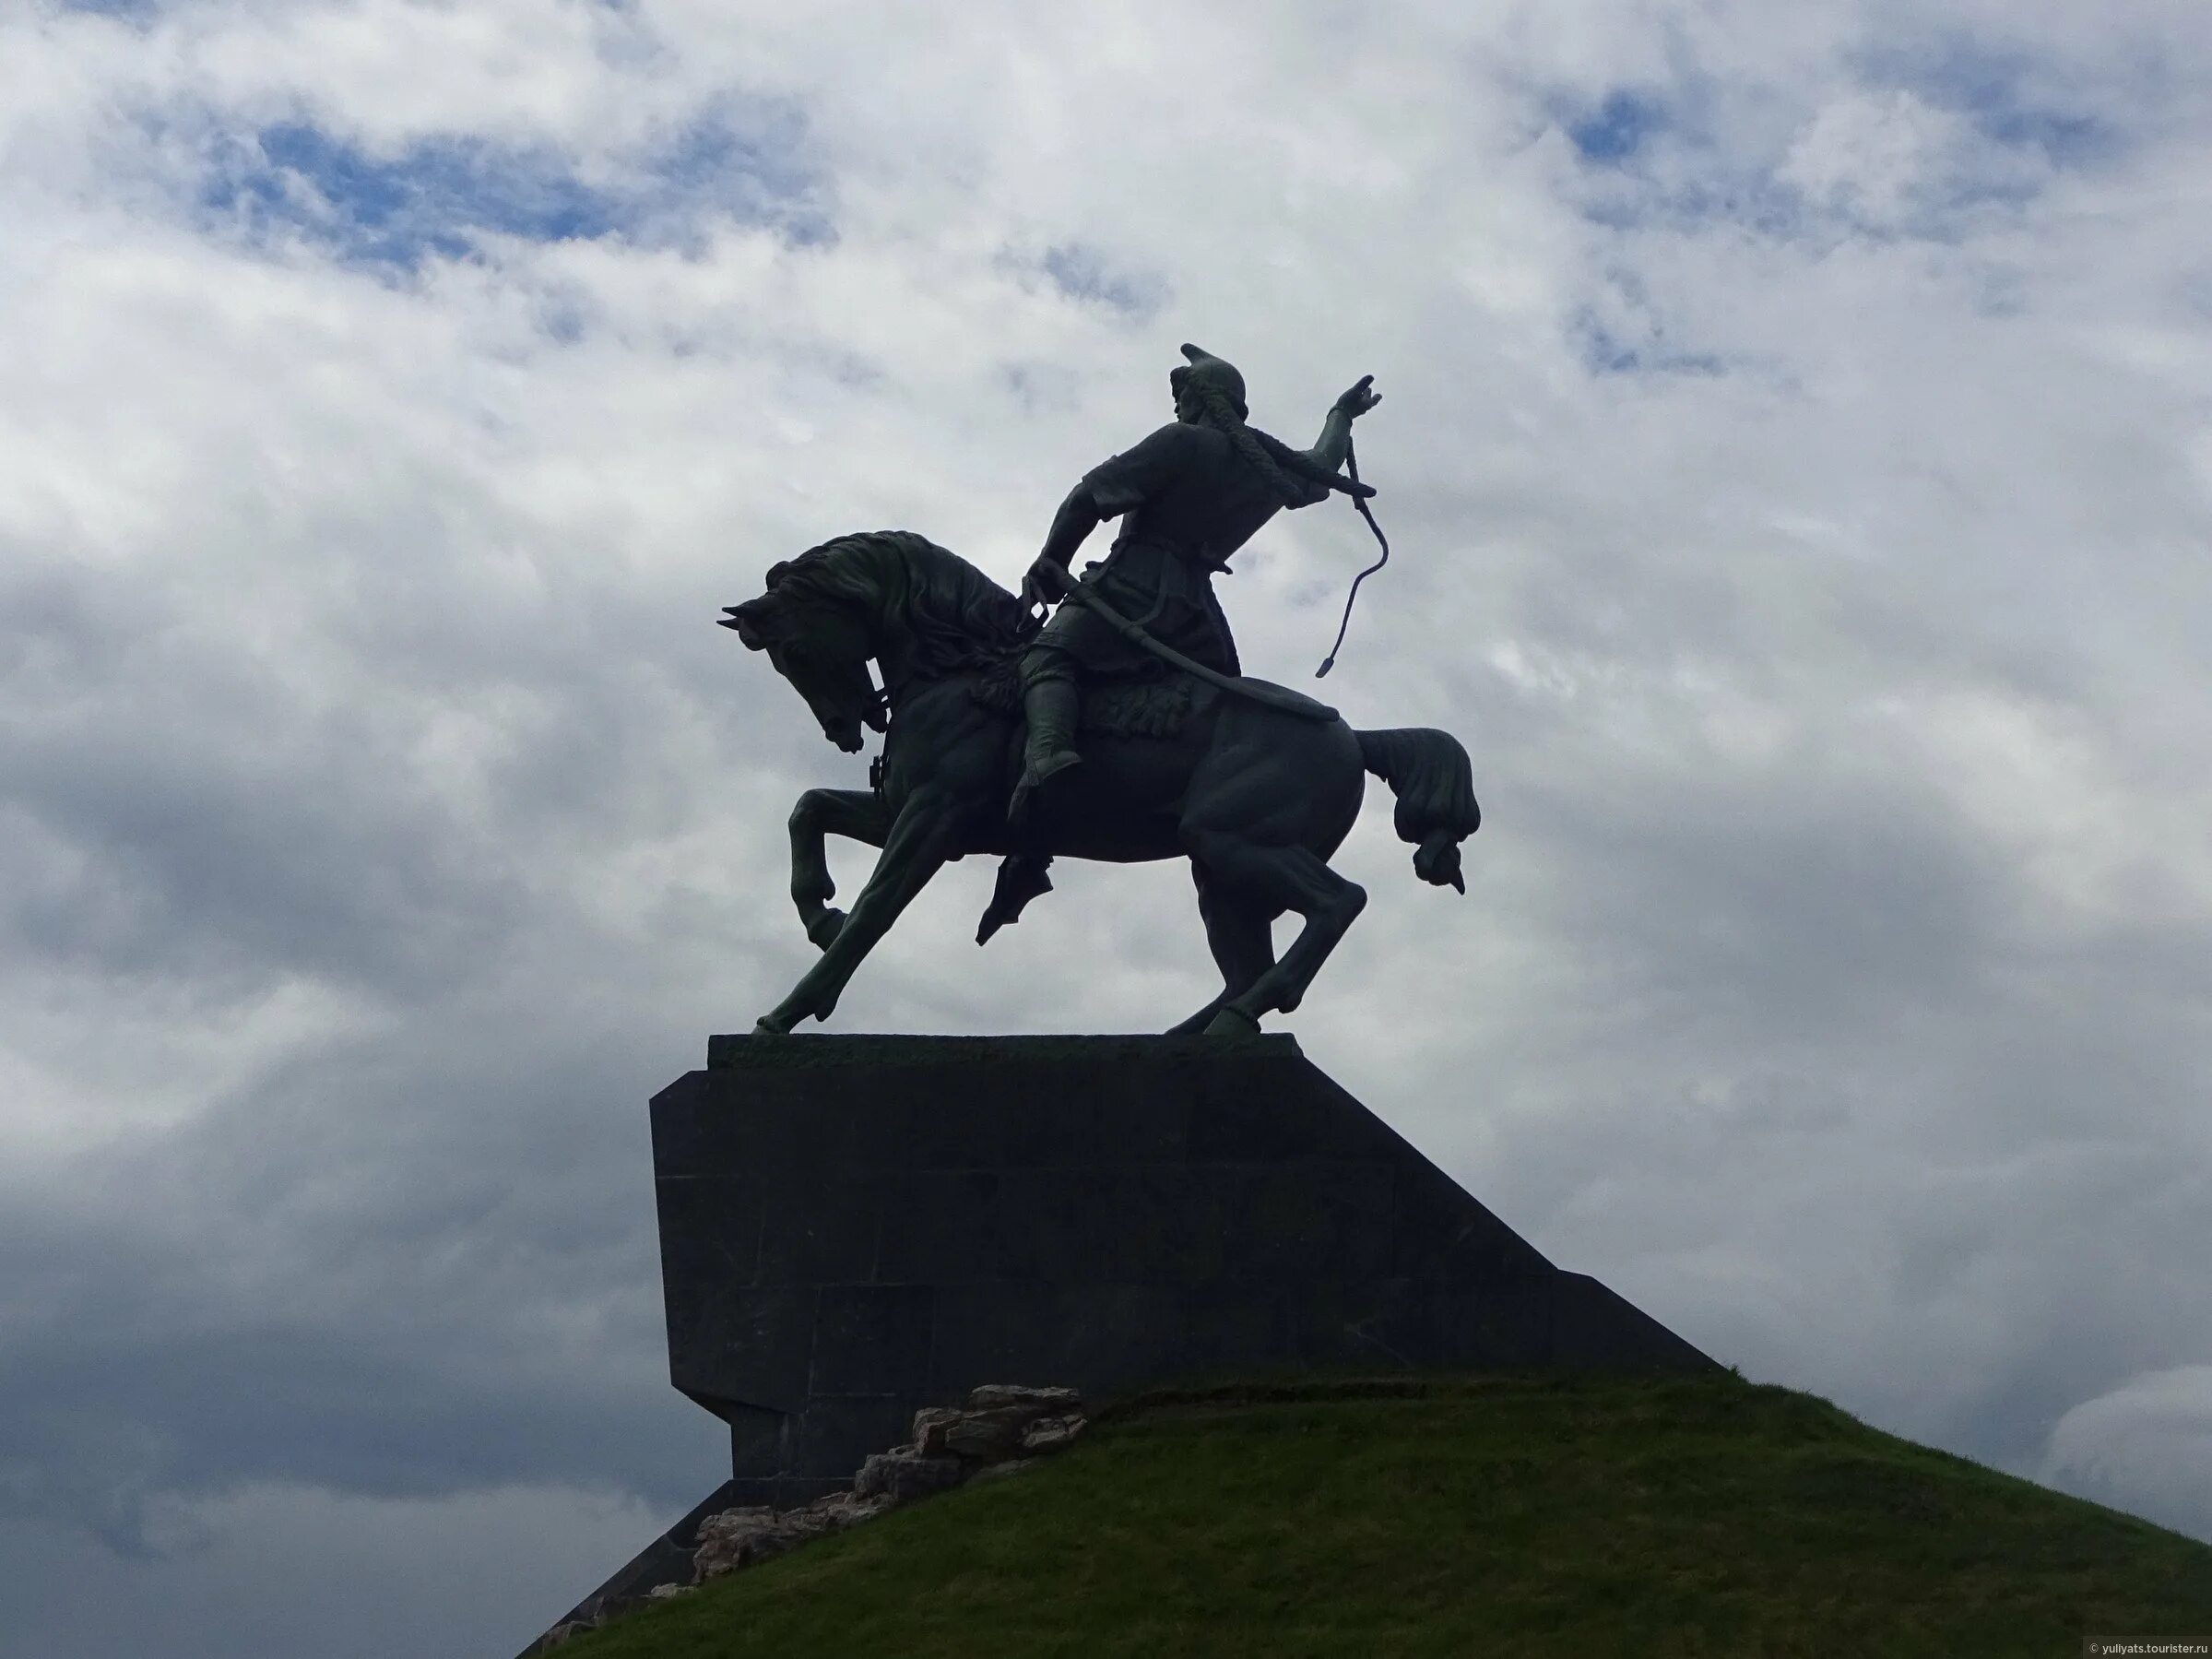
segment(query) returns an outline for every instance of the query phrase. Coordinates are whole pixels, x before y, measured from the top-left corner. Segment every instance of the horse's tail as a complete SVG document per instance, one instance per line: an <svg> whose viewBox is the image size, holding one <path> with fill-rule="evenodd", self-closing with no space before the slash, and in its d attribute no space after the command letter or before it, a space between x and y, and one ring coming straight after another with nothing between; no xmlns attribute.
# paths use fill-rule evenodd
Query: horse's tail
<svg viewBox="0 0 2212 1659"><path fill-rule="evenodd" d="M1416 847L1414 862L1416 874L1432 884L1451 886L1464 895L1459 844L1480 827L1480 811L1473 791L1471 762L1460 742L1447 732L1429 729L1400 729L1356 732L1364 766L1389 785L1396 800L1393 825L1401 839Z"/></svg>

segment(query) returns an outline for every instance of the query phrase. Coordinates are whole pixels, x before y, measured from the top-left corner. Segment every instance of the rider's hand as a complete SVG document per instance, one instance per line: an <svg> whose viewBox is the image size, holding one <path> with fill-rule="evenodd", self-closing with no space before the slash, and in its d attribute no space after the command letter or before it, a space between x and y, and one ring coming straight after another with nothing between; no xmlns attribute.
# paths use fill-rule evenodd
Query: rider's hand
<svg viewBox="0 0 2212 1659"><path fill-rule="evenodd" d="M1380 395L1372 389L1373 375L1366 375L1340 396L1333 407L1353 420L1372 409L1381 399Z"/></svg>
<svg viewBox="0 0 2212 1659"><path fill-rule="evenodd" d="M1062 598L1069 577L1064 568L1041 555L1033 564L1023 579L1020 599L1026 612L1047 606Z"/></svg>

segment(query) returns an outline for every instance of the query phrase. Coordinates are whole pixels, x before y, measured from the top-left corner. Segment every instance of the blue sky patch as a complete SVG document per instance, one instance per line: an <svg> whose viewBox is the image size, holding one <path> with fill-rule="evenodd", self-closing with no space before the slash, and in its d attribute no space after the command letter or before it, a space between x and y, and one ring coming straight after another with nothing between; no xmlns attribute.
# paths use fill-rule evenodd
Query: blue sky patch
<svg viewBox="0 0 2212 1659"><path fill-rule="evenodd" d="M1626 89L1615 89L1594 106L1578 113L1566 113L1562 125L1582 160L1600 165L1620 164L1637 154L1655 134L1672 124L1665 108L1653 96Z"/></svg>
<svg viewBox="0 0 2212 1659"><path fill-rule="evenodd" d="M1595 194L1580 207L1584 219L1611 230L1628 231L1658 225L1684 231L1706 224L1731 224L1767 237L1783 239L1798 234L1805 225L1804 204L1797 192L1777 181L1769 172L1742 166L1716 172L1713 176L1669 185L1640 178L1622 187Z"/></svg>
<svg viewBox="0 0 2212 1659"><path fill-rule="evenodd" d="M1035 266L1064 295L1080 302L1100 304L1132 320L1141 321L1154 315L1169 296L1168 283L1158 275L1118 268L1102 251L1078 241L1046 248Z"/></svg>
<svg viewBox="0 0 2212 1659"><path fill-rule="evenodd" d="M1670 350L1658 338L1639 342L1622 338L1591 312L1582 311L1572 319L1568 328L1586 369L1593 374L1683 374L1711 377L1727 373L1727 365L1717 353Z"/></svg>
<svg viewBox="0 0 2212 1659"><path fill-rule="evenodd" d="M1552 100L1550 114L1573 145L1585 184L1579 205L1584 217L1609 229L1625 230L1658 224L1682 229L1706 222L1732 222L1771 236L1794 234L1802 215L1794 194L1776 183L1770 168L1755 156L1729 154L1715 136L1715 104L1723 90L1692 65L1682 65L1679 82L1663 93L1653 88L1615 87L1595 101Z"/></svg>
<svg viewBox="0 0 2212 1659"><path fill-rule="evenodd" d="M309 123L278 123L219 148L200 192L199 207L260 240L298 238L320 244L346 263L410 272L431 257L465 257L486 233L551 243L620 235L656 243L684 240L718 217L773 225L798 243L826 242L835 235L818 174L804 160L805 123L794 111L778 110L747 123L734 109L717 108L683 125L661 147L631 159L607 181L586 181L562 154L464 136L426 136L391 154L378 154Z"/></svg>
<svg viewBox="0 0 2212 1659"><path fill-rule="evenodd" d="M663 219L693 217L710 207L748 222L776 224L795 243L814 244L834 242L836 233L822 170L811 157L808 123L798 106L782 103L752 104L725 100L680 127L668 140L643 160L648 184L643 193L646 210Z"/></svg>
<svg viewBox="0 0 2212 1659"><path fill-rule="evenodd" d="M264 236L290 231L326 243L350 262L413 268L431 255L458 256L469 251L472 232L491 231L549 242L595 237L614 230L621 219L617 204L579 182L559 159L464 138L419 141L391 158L379 158L307 124L287 123L265 128L231 152L201 194L204 207L238 219Z"/></svg>
<svg viewBox="0 0 2212 1659"><path fill-rule="evenodd" d="M1554 96L1549 114L1573 144L1579 163L1578 207L1590 221L1619 231L1662 227L1683 232L1722 222L1779 242L1808 236L1953 241L1987 223L1989 213L2019 209L2048 186L2052 171L2106 161L2126 147L2122 85L2092 89L2057 65L1955 33L1861 54L1851 62L1856 77L1870 93L1900 92L1961 121L1971 132L1968 142L1933 145L1910 180L1889 179L1863 202L1848 180L1830 192L1801 183L1785 166L1791 134L1802 128L1764 88L1717 84L1686 61L1666 87L1624 85L1579 98ZM2136 68L2141 100L2158 93L2156 68ZM1731 100L1742 119L1719 122L1715 110Z"/></svg>
<svg viewBox="0 0 2212 1659"><path fill-rule="evenodd" d="M2054 167L2083 165L2109 159L2125 146L2116 113L2089 107L2076 91L2059 85L2048 67L2024 53L1990 47L1963 35L1953 35L1927 51L1885 50L1865 59L1863 71L1870 81L1908 90L1933 105L1962 114L1989 140L2003 147L2037 150Z"/></svg>

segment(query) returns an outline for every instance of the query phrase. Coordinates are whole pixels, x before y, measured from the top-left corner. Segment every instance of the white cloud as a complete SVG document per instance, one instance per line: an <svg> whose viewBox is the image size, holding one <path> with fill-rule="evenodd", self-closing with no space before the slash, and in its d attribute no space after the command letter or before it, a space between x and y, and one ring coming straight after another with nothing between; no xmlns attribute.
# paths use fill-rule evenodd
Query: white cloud
<svg viewBox="0 0 2212 1659"><path fill-rule="evenodd" d="M2005 164L1993 179L1970 123L1961 114L1934 108L1907 90L1851 94L1823 107L1792 141L1779 175L1824 207L1882 231L1902 230L1922 215L1943 207L1960 192L1976 187L2002 188L2026 162Z"/></svg>
<svg viewBox="0 0 2212 1659"><path fill-rule="evenodd" d="M266 1483L163 1509L153 1553L122 1570L94 1545L30 1530L0 1517L0 1540L12 1560L10 1618L18 1635L34 1632L40 1659L84 1659L129 1651L157 1630L176 1652L325 1655L327 1659L366 1659L400 1651L422 1659L470 1659L519 1649L674 1516L614 1494L555 1487L496 1488L426 1499L371 1499L309 1487Z"/></svg>
<svg viewBox="0 0 2212 1659"><path fill-rule="evenodd" d="M2039 1477L2078 1495L2133 1511L2202 1537L2212 1530L2212 1365L2194 1365L2145 1373L2069 1409L2053 1427Z"/></svg>

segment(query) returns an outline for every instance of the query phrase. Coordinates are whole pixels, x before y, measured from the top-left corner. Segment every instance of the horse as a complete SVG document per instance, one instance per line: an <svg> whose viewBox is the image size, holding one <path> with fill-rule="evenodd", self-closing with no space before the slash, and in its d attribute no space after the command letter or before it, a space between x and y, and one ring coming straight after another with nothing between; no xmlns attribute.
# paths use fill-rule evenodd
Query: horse
<svg viewBox="0 0 2212 1659"><path fill-rule="evenodd" d="M825 1022L865 955L943 864L973 853L1002 857L998 887L976 937L980 945L1051 884L1044 870L1054 854L1117 863L1189 859L1208 942L1224 981L1222 992L1172 1032L1249 1036L1266 1014L1296 1010L1322 964L1365 907L1366 891L1327 863L1356 821L1368 772L1386 781L1395 796L1394 826L1423 881L1465 893L1459 847L1481 824L1466 752L1449 733L1425 729L1355 731L1331 709L1264 681L1215 686L1184 677L1114 693L1153 711L1113 729L1086 718L1082 764L1057 776L1016 828L1006 818L1022 733L1016 663L1038 625L1020 600L965 561L910 530L839 536L769 570L764 592L719 618L797 690L829 741L849 753L862 750L864 727L885 734L870 790L810 788L790 814L791 896L819 958L754 1030L784 1035L808 1017ZM824 839L833 834L879 847L881 854L848 914L835 909ZM1290 912L1303 926L1278 961L1271 924Z"/></svg>

